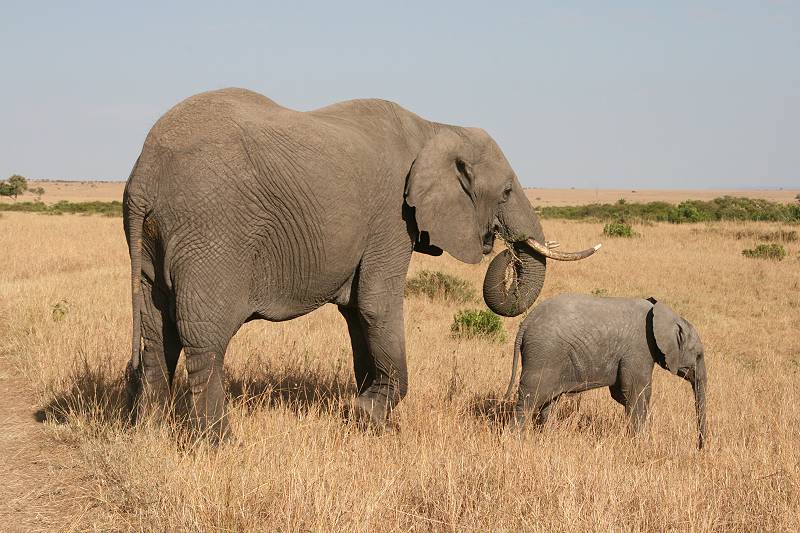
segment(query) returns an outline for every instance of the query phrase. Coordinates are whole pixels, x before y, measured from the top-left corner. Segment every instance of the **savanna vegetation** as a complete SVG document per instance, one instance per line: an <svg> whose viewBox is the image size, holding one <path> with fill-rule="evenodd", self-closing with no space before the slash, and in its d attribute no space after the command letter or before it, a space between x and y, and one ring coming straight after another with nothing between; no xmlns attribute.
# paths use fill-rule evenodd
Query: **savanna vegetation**
<svg viewBox="0 0 800 533"><path fill-rule="evenodd" d="M542 217L555 219L608 221L664 221L674 223L689 223L719 221L764 221L796 224L800 222L800 203L785 203L770 201L765 199L729 196L722 196L709 201L697 200L686 200L676 205L666 202L658 201L643 203L629 202L623 199L613 204L591 204L572 206L549 206L536 209Z"/></svg>
<svg viewBox="0 0 800 533"><path fill-rule="evenodd" d="M28 188L27 179L23 176L16 174L14 174L7 179L0 182L0 196L8 196L12 197L16 200L19 195L24 193Z"/></svg>
<svg viewBox="0 0 800 533"><path fill-rule="evenodd" d="M758 198L723 196L709 201L697 200L686 200L676 205L659 201L643 203L629 202L623 199L611 204L591 204L571 206L548 206L535 208L542 218L552 219L604 221L613 223L650 222L693 223L719 221L755 221L778 222L789 224L800 224L800 202L792 203L784 203ZM122 206L120 201L97 201L75 202L61 200L51 204L46 204L39 201L30 202L0 203L0 211L17 211L56 214L74 213L79 214L98 214L110 216L122 216Z"/></svg>
<svg viewBox="0 0 800 533"><path fill-rule="evenodd" d="M543 429L519 435L503 429L511 407L501 399L509 378L514 333L525 315L511 319L484 316L480 302L466 297L478 291L486 267L414 254L405 306L410 392L395 414L400 430L383 436L362 432L347 417L355 389L346 325L333 305L287 323L248 322L230 343L226 363L234 441L216 451L190 438L185 425L187 383L181 360L176 395L177 419L161 425L151 420L132 428L127 424L122 376L130 348L129 263L119 218L76 216L66 211L58 218L10 211L0 218L0 355L34 390L47 437L66 447L74 461L71 490L62 498L76 518L52 526L56 529L118 531L301 531L519 531L632 530L789 531L800 529L800 339L800 248L795 227L784 222L718 221L683 225L654 221L635 239L611 239L602 233L606 220L544 220L545 235L570 250L588 242L603 242L603 249L590 259L574 263L550 262L541 300L566 291L609 296L656 296L696 325L705 345L708 370L709 443L703 453L697 450L691 391L686 382L656 370L649 436L634 440L626 434L623 412L604 389L585 393L579 410L559 409ZM741 249L779 242L787 253L782 261L752 260ZM504 337L457 334L455 325L506 332Z"/></svg>

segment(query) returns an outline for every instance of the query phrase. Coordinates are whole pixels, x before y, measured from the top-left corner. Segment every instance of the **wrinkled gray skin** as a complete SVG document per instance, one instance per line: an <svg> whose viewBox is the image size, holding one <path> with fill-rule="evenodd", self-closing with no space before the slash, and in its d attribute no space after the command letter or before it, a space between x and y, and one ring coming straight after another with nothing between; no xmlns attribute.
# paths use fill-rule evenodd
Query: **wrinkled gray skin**
<svg viewBox="0 0 800 533"><path fill-rule="evenodd" d="M358 393L354 411L360 420L382 429L392 408L407 394L407 377L403 316L404 285L412 250L439 256L443 250L465 263L478 263L492 248L496 233L511 243L519 257L511 287L495 279L485 282L485 299L491 308L504 315L519 314L536 299L544 279L545 258L521 241L530 237L545 243L541 227L515 174L496 143L483 130L431 123L389 101L356 99L306 113L289 110L258 94L242 89L226 89L192 96L171 109L152 128L128 181L124 201L125 229L131 254L134 327L129 383L134 408L164 410L169 406L170 389L180 351L184 350L196 425L214 439L225 435L223 360L229 340L244 322L255 319L282 321L304 315L328 302L338 305L350 333ZM510 254L501 254L492 272L505 272Z"/></svg>
<svg viewBox="0 0 800 533"><path fill-rule="evenodd" d="M609 387L612 398L624 406L632 431L640 434L646 422L650 397L653 365L657 364L690 382L694 392L699 434L698 446L702 448L706 437L705 406L706 371L703 346L694 327L668 307L654 299L624 298L604 298L573 294L563 294L541 303L522 323L516 338L511 380L505 398L510 398L516 381L517 361L521 356L522 368L514 420L519 427L525 425L529 417L536 416L537 423L544 423L551 405L560 395L580 392L601 387Z"/></svg>

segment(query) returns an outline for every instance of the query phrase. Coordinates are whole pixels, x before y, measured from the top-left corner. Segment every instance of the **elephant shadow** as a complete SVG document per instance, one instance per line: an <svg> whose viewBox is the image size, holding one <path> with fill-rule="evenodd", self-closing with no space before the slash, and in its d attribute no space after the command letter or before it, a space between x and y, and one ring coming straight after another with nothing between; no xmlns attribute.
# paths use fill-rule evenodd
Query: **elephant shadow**
<svg viewBox="0 0 800 533"><path fill-rule="evenodd" d="M468 409L472 416L494 430L501 431L512 422L514 411L514 402L500 398L495 394L482 395L476 394L468 402Z"/></svg>
<svg viewBox="0 0 800 533"><path fill-rule="evenodd" d="M474 395L468 402L470 412L472 416L496 431L501 431L513 422L515 406L516 401L502 398L496 394ZM577 395L566 395L555 401L553 414L549 419L563 422L574 418L576 428L580 430L585 429L594 429L597 424L596 416L585 409L581 410L581 397Z"/></svg>
<svg viewBox="0 0 800 533"><path fill-rule="evenodd" d="M246 414L258 408L273 409L283 407L298 413L320 412L349 418L349 399L356 396L356 388L353 380L339 372L325 372L315 369L309 370L293 367L276 370L265 366L255 371L231 375L226 380L226 389L230 409L243 409ZM66 424L73 420L89 421L103 426L126 425L130 423L129 393L122 369L93 368L86 363L70 371L69 377L63 381L64 385L51 385L46 403L32 414L36 421ZM173 385L173 412L176 420L186 421L191 410L189 384L184 376L178 376Z"/></svg>
<svg viewBox="0 0 800 533"><path fill-rule="evenodd" d="M284 408L302 414L316 412L339 416L345 419L349 418L349 400L357 395L354 381L338 372L326 373L316 370L304 370L293 368L278 370L263 368L257 373L248 373L242 376L238 375L229 376L226 380L226 387L229 401L232 408L240 408L248 412L263 408L271 409Z"/></svg>
<svg viewBox="0 0 800 533"><path fill-rule="evenodd" d="M106 425L111 425L125 423L128 419L127 389L122 368L117 373L106 368L93 368L84 361L82 365L76 366L61 384L50 384L46 394L49 398L42 407L33 413L34 419L40 423L51 422L58 424L66 424L72 419L78 419Z"/></svg>

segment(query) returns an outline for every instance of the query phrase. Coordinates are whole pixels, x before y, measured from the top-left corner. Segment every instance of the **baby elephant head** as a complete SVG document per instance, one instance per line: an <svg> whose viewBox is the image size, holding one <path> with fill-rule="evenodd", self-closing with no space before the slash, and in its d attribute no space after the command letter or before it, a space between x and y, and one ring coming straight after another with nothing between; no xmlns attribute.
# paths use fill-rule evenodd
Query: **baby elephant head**
<svg viewBox="0 0 800 533"><path fill-rule="evenodd" d="M699 434L699 448L703 447L706 436L705 391L707 378L704 360L704 350L698 334L693 326L664 304L654 302L652 326L653 335L658 348L664 357L663 364L667 370L689 381L693 387Z"/></svg>

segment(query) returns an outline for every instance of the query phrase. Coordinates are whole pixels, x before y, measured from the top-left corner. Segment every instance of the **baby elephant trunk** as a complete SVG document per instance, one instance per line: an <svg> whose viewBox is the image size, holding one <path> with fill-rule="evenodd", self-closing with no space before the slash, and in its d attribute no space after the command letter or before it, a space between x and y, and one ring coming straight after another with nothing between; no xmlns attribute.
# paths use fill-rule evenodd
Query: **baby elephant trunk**
<svg viewBox="0 0 800 533"><path fill-rule="evenodd" d="M693 373L688 376L693 388L699 436L698 441L698 445L699 449L703 449L707 437L706 418L706 385L707 381L705 364L703 359L699 359Z"/></svg>

